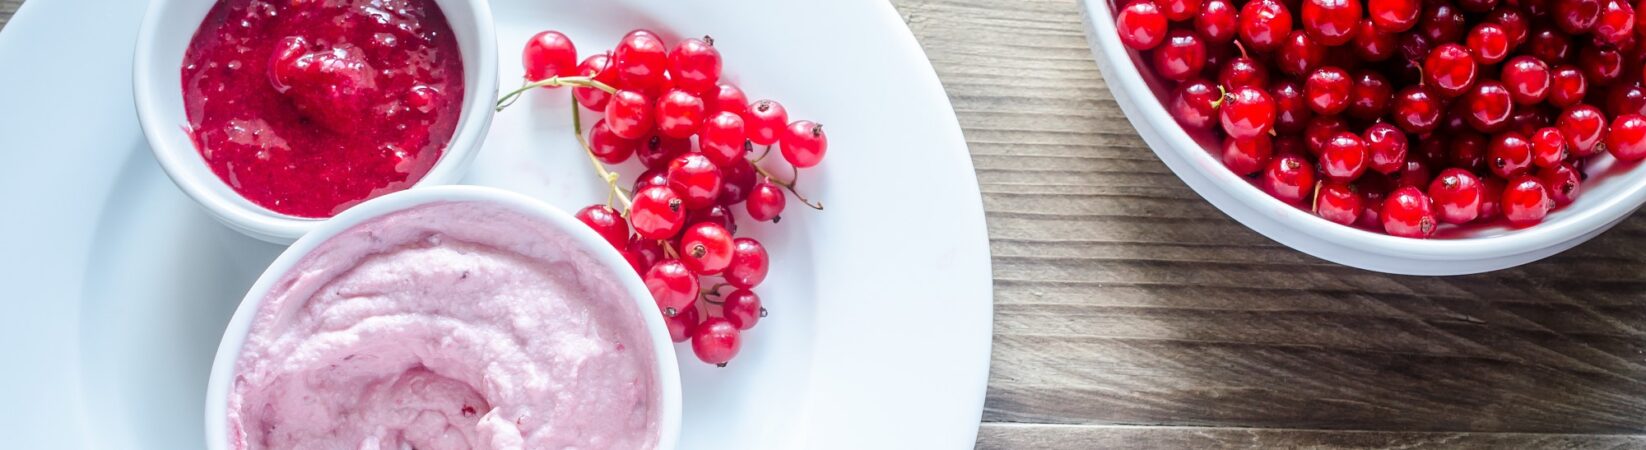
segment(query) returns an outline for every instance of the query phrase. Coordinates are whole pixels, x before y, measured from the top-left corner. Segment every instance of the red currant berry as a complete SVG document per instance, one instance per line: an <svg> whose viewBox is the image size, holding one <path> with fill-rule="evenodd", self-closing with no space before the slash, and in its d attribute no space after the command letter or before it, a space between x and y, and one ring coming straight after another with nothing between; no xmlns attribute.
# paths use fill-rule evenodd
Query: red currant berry
<svg viewBox="0 0 1646 450"><path fill-rule="evenodd" d="M571 40L563 34L557 31L550 30L540 32L531 37L524 48L522 57L527 79L532 82L558 76L569 76L575 73L577 66L577 52ZM544 86L551 89L559 86Z"/></svg>
<svg viewBox="0 0 1646 450"><path fill-rule="evenodd" d="M645 284L665 317L673 317L688 309L692 309L699 293L699 285L697 277L681 261L672 259L659 262L651 267L643 278Z"/></svg>
<svg viewBox="0 0 1646 450"><path fill-rule="evenodd" d="M1267 134L1244 140L1232 139L1223 139L1223 162L1234 173L1244 176L1256 173L1264 168L1272 155L1272 140Z"/></svg>
<svg viewBox="0 0 1646 450"><path fill-rule="evenodd" d="M1429 238L1437 229L1437 222L1430 200L1420 189L1408 185L1392 191L1384 201L1383 208L1380 215L1383 221L1384 229L1389 235L1412 238Z"/></svg>
<svg viewBox="0 0 1646 450"><path fill-rule="evenodd" d="M1433 1L1435 2L1426 2L1426 7L1419 25L1419 30L1432 42L1436 43L1459 42L1463 39L1467 21L1462 12L1452 4L1448 2Z"/></svg>
<svg viewBox="0 0 1646 450"><path fill-rule="evenodd" d="M1646 158L1646 117L1638 114L1626 114L1616 118L1611 125L1610 130L1605 140L1607 150L1617 159L1623 161L1637 161Z"/></svg>
<svg viewBox="0 0 1646 450"><path fill-rule="evenodd" d="M633 228L642 238L656 240L669 239L679 232L683 224L686 211L683 200L672 190L666 187L652 186L636 192L630 208L630 221Z"/></svg>
<svg viewBox="0 0 1646 450"><path fill-rule="evenodd" d="M1314 112L1324 115L1335 115L1344 111L1349 105L1349 99L1353 84L1347 72L1337 67L1323 67L1310 74L1305 83L1305 92L1308 104Z"/></svg>
<svg viewBox="0 0 1646 450"><path fill-rule="evenodd" d="M1210 44L1223 44L1234 40L1237 23L1236 7L1228 0L1206 0L1202 5L1194 23L1196 31ZM1164 28L1163 27L1156 36L1164 36Z"/></svg>
<svg viewBox="0 0 1646 450"><path fill-rule="evenodd" d="M1354 225L1366 229L1378 231L1382 230L1381 212L1385 196L1392 190L1390 180L1386 177L1375 174L1369 174L1355 182L1353 186L1360 195L1361 208Z"/></svg>
<svg viewBox="0 0 1646 450"><path fill-rule="evenodd" d="M620 90L613 94L606 107L604 120L612 133L626 139L637 140L645 137L651 133L653 127L652 106L650 100L644 95L638 92L629 90Z"/></svg>
<svg viewBox="0 0 1646 450"><path fill-rule="evenodd" d="M1474 171L1483 167L1489 152L1488 139L1483 135L1470 131L1461 131L1456 133L1450 143L1450 149L1445 159L1439 159L1431 158L1431 161L1447 161L1454 167Z"/></svg>
<svg viewBox="0 0 1646 450"><path fill-rule="evenodd" d="M735 113L722 111L712 114L698 133L698 143L703 154L717 166L726 166L742 158L746 139L745 128L743 119Z"/></svg>
<svg viewBox="0 0 1646 450"><path fill-rule="evenodd" d="M1308 74L1320 66L1321 62L1325 59L1325 48L1303 31L1298 30L1292 32L1281 41L1274 53L1273 62L1285 73L1297 76L1302 76Z"/></svg>
<svg viewBox="0 0 1646 450"><path fill-rule="evenodd" d="M1571 43L1567 36L1559 31L1549 27L1541 25L1531 30L1527 44L1527 54L1551 64L1557 64L1566 62L1570 56L1571 48Z"/></svg>
<svg viewBox="0 0 1646 450"><path fill-rule="evenodd" d="M690 139L679 139L660 136L652 136L644 142L644 144L637 148L637 157L645 167L666 170L666 165L677 157L690 152Z"/></svg>
<svg viewBox="0 0 1646 450"><path fill-rule="evenodd" d="M750 289L760 284L766 278L769 267L768 255L762 244L756 240L749 238L737 238L734 242L734 248L730 263L726 268L723 275L727 283L743 289Z"/></svg>
<svg viewBox="0 0 1646 450"><path fill-rule="evenodd" d="M1367 2L1368 14L1375 25L1387 32L1396 33L1405 31L1417 25L1419 20L1419 16L1422 11L1423 0L1377 0Z"/></svg>
<svg viewBox="0 0 1646 450"><path fill-rule="evenodd" d="M1352 44L1357 56L1366 61L1375 62L1387 60L1398 52L1399 47L1397 34L1380 30L1370 19L1365 19L1360 22Z"/></svg>
<svg viewBox="0 0 1646 450"><path fill-rule="evenodd" d="M600 160L608 164L619 164L630 158L641 145L638 141L623 138L616 135L607 127L605 119L597 121L590 133L589 143L591 152Z"/></svg>
<svg viewBox="0 0 1646 450"><path fill-rule="evenodd" d="M650 168L641 174L635 181L632 191L637 192L653 186L663 187L667 188L668 184L666 167L658 167L656 168Z"/></svg>
<svg viewBox="0 0 1646 450"><path fill-rule="evenodd" d="M722 313L726 320L740 329L745 330L752 328L765 313L758 295L746 289L737 289L723 298Z"/></svg>
<svg viewBox="0 0 1646 450"><path fill-rule="evenodd" d="M1275 106L1270 96L1261 89L1249 87L1241 87L1230 91L1220 108L1220 116L1223 129L1230 136L1237 139L1248 139L1266 133L1272 128L1275 118Z"/></svg>
<svg viewBox="0 0 1646 450"><path fill-rule="evenodd" d="M730 112L738 115L740 119L749 112L749 102L744 92L736 86L722 82L717 84L713 92L706 94L703 98L705 105L705 112L710 118L720 112Z"/></svg>
<svg viewBox="0 0 1646 450"><path fill-rule="evenodd" d="M1258 52L1267 52L1276 48L1279 44L1292 30L1292 14L1283 3L1277 0L1253 0L1246 2L1238 16L1237 31L1239 38L1251 49Z"/></svg>
<svg viewBox="0 0 1646 450"><path fill-rule="evenodd" d="M608 70L611 64L609 56L604 53L588 56L576 69L576 73L583 76L587 76L613 87L617 82L617 75L615 70ZM585 108L596 111L604 111L611 95L597 88L587 87L574 87L573 92L574 99Z"/></svg>
<svg viewBox="0 0 1646 450"><path fill-rule="evenodd" d="M1487 177L1481 180L1482 190L1482 198L1479 209L1479 213L1476 220L1482 222L1495 219L1500 216L1500 203L1505 186L1505 181L1501 179L1493 177Z"/></svg>
<svg viewBox="0 0 1646 450"><path fill-rule="evenodd" d="M1280 156L1272 159L1261 180L1265 190L1278 199L1288 203L1299 204L1306 200L1315 184L1315 171L1313 166L1306 160L1300 157L1292 156Z"/></svg>
<svg viewBox="0 0 1646 450"><path fill-rule="evenodd" d="M669 53L669 61L668 70L671 77L678 87L692 93L704 93L715 87L720 75L722 61L720 53L713 46L713 41L706 37L704 39L688 38L677 43L673 51Z"/></svg>
<svg viewBox="0 0 1646 450"><path fill-rule="evenodd" d="M1540 222L1554 206L1554 200L1542 181L1538 178L1528 175L1523 175L1512 180L1505 185L1499 205L1502 215L1514 226L1527 226Z"/></svg>
<svg viewBox="0 0 1646 450"><path fill-rule="evenodd" d="M1307 148L1312 154L1317 155L1322 153L1327 143L1338 134L1349 130L1347 124L1340 116L1317 116L1311 120L1304 132L1304 136Z"/></svg>
<svg viewBox="0 0 1646 450"><path fill-rule="evenodd" d="M1477 80L1477 64L1468 50L1462 46L1451 42L1440 45L1431 51L1424 64L1424 82L1438 93L1448 97L1455 97L1464 94Z"/></svg>
<svg viewBox="0 0 1646 450"><path fill-rule="evenodd" d="M730 263L733 253L733 238L731 232L718 224L702 222L686 228L681 236L680 260L692 272L701 275L713 275L721 273Z"/></svg>
<svg viewBox="0 0 1646 450"><path fill-rule="evenodd" d="M744 116L745 131L749 140L758 145L772 145L778 142L784 128L789 123L786 109L778 102L771 100L760 100L751 104L748 115Z"/></svg>
<svg viewBox="0 0 1646 450"><path fill-rule="evenodd" d="M1303 0L1301 13L1303 29L1326 46L1338 46L1349 42L1353 37L1356 30L1356 25L1362 17L1362 8L1359 0Z"/></svg>
<svg viewBox="0 0 1646 450"><path fill-rule="evenodd" d="M1503 66L1500 78L1516 103L1523 105L1532 105L1543 101L1549 94L1552 82L1550 70L1548 66L1539 59L1528 56L1517 56Z"/></svg>
<svg viewBox="0 0 1646 450"><path fill-rule="evenodd" d="M1598 145L1606 134L1607 125L1604 115L1595 107L1588 105L1580 105L1563 112L1557 122L1557 127L1566 139L1568 151L1574 156L1584 158L1596 154L1601 150Z"/></svg>
<svg viewBox="0 0 1646 450"><path fill-rule="evenodd" d="M723 182L722 190L717 202L723 205L732 205L746 200L751 192L756 180L756 173L749 161L745 159L739 158L727 165L721 166Z"/></svg>
<svg viewBox="0 0 1646 450"><path fill-rule="evenodd" d="M1608 90L1606 106L1606 112L1613 117L1628 114L1646 114L1646 88L1639 82L1633 82L1621 87L1617 87Z"/></svg>
<svg viewBox="0 0 1646 450"><path fill-rule="evenodd" d="M656 130L665 136L681 139L688 138L698 131L702 125L705 107L701 99L695 95L680 89L674 89L669 91L656 102Z"/></svg>
<svg viewBox="0 0 1646 450"><path fill-rule="evenodd" d="M657 35L647 30L634 30L623 37L617 45L613 58L619 81L630 89L648 90L662 84L668 64L667 47Z"/></svg>
<svg viewBox="0 0 1646 450"><path fill-rule="evenodd" d="M1540 169L1537 175L1549 191L1556 206L1563 206L1571 203L1578 194L1582 180L1582 174L1569 163L1564 163L1551 168Z"/></svg>
<svg viewBox="0 0 1646 450"><path fill-rule="evenodd" d="M1227 90L1237 87L1246 86L1261 88L1266 86L1268 82L1268 75L1266 69L1254 59L1246 57L1236 57L1223 64L1218 74L1219 83Z"/></svg>
<svg viewBox="0 0 1646 450"><path fill-rule="evenodd" d="M1567 155L1565 139L1559 130L1553 127L1545 127L1534 132L1530 139L1532 151L1532 161L1534 165L1544 168L1555 167L1565 160Z"/></svg>
<svg viewBox="0 0 1646 450"><path fill-rule="evenodd" d="M1511 48L1516 47L1526 42L1529 36L1529 23L1518 7L1506 5L1498 7L1486 16L1486 22L1497 24L1505 33L1509 40Z"/></svg>
<svg viewBox="0 0 1646 450"><path fill-rule="evenodd" d="M713 205L719 196L722 184L722 174L716 165L704 154L692 152L680 155L669 163L667 171L668 187L679 195L688 209L700 209Z"/></svg>
<svg viewBox="0 0 1646 450"><path fill-rule="evenodd" d="M635 264L635 268L638 275L643 276L655 265L666 257L658 241L643 239L631 239L628 243L624 253L633 256L632 264Z"/></svg>
<svg viewBox="0 0 1646 450"><path fill-rule="evenodd" d="M1387 112L1389 100L1393 94L1393 89L1387 79L1377 72L1365 70L1356 74L1353 78L1353 84L1350 94L1347 112L1350 116L1365 120L1372 120L1383 116Z"/></svg>
<svg viewBox="0 0 1646 450"><path fill-rule="evenodd" d="M1571 66L1562 66L1555 68L1551 76L1551 88L1548 100L1550 104L1558 108L1568 108L1579 104L1583 99L1587 91L1587 84L1585 76L1578 68Z"/></svg>
<svg viewBox="0 0 1646 450"><path fill-rule="evenodd" d="M619 212L607 205L598 204L588 206L578 211L574 216L604 238L616 248L621 250L625 248L629 241L629 230L627 222L622 218Z"/></svg>
<svg viewBox="0 0 1646 450"><path fill-rule="evenodd" d="M1445 223L1462 224L1475 220L1478 215L1482 198L1482 188L1480 179L1468 171L1457 168L1450 168L1442 171L1431 183L1428 189L1428 194L1433 200L1438 218Z"/></svg>
<svg viewBox="0 0 1646 450"><path fill-rule="evenodd" d="M702 209L692 210L688 215L685 223L687 228L700 223L710 223L718 225L734 235L737 231L737 228L734 217L730 209L724 205L716 204Z"/></svg>
<svg viewBox="0 0 1646 450"><path fill-rule="evenodd" d="M1309 108L1303 87L1293 80L1285 79L1276 82L1268 89L1275 105L1276 115L1273 128L1276 132L1283 134L1295 134L1303 131L1313 116L1312 112ZM1215 108L1211 112L1215 114Z"/></svg>
<svg viewBox="0 0 1646 450"><path fill-rule="evenodd" d="M1180 84L1173 96L1171 104L1172 115L1180 124L1189 129L1209 129L1217 118L1218 106L1221 99L1222 92L1210 82L1205 80L1195 80Z"/></svg>
<svg viewBox="0 0 1646 450"><path fill-rule="evenodd" d="M1606 4L1593 28L1593 33L1598 42L1618 47L1630 39L1636 25L1636 14L1632 5L1626 0L1605 0Z"/></svg>
<svg viewBox="0 0 1646 450"><path fill-rule="evenodd" d="M1489 23L1483 23L1471 30L1466 39L1467 46L1473 53L1478 63L1483 66L1495 64L1507 57L1509 52L1512 47L1510 38L1500 25Z"/></svg>
<svg viewBox="0 0 1646 450"><path fill-rule="evenodd" d="M762 181L755 184L747 199L746 205L747 211L754 220L763 222L779 220L779 216L785 206L786 200L781 188L769 182Z"/></svg>
<svg viewBox="0 0 1646 450"><path fill-rule="evenodd" d="M1568 34L1576 35L1588 32L1598 21L1603 6L1601 0L1557 0L1553 2L1554 24Z"/></svg>
<svg viewBox="0 0 1646 450"><path fill-rule="evenodd" d="M1579 54L1579 65L1582 69L1587 82L1591 82L1597 86L1607 86L1615 82L1623 76L1625 61L1622 53L1615 49L1588 46L1583 48Z"/></svg>
<svg viewBox="0 0 1646 450"><path fill-rule="evenodd" d="M1510 179L1529 171L1532 158L1532 144L1524 136L1512 131L1498 134L1492 138L1488 151L1489 166L1492 173L1501 178Z"/></svg>
<svg viewBox="0 0 1646 450"><path fill-rule="evenodd" d="M1477 130L1486 133L1496 132L1506 126L1511 116L1513 108L1513 101L1508 89L1501 83L1494 80L1487 80L1476 84L1465 99L1468 113L1464 117L1468 124Z"/></svg>
<svg viewBox="0 0 1646 450"><path fill-rule="evenodd" d="M1183 29L1168 30L1165 41L1161 46L1152 52L1154 66L1158 75L1164 78L1175 81L1184 81L1200 73L1207 59L1206 49L1200 38L1191 31Z"/></svg>
<svg viewBox="0 0 1646 450"><path fill-rule="evenodd" d="M1315 195L1313 209L1316 215L1332 222L1345 225L1350 225L1355 223L1362 209L1361 202L1363 197L1346 184L1338 182L1326 182L1321 184Z"/></svg>
<svg viewBox="0 0 1646 450"><path fill-rule="evenodd" d="M1443 110L1443 106L1439 100L1429 94L1426 90L1416 86L1412 86L1404 89L1396 95L1392 106L1391 115L1393 122L1407 132L1415 134L1423 134L1435 130L1439 124Z"/></svg>
<svg viewBox="0 0 1646 450"><path fill-rule="evenodd" d="M1431 173L1430 164L1428 160L1417 158L1408 158L1402 170L1391 176L1397 186L1406 186L1422 188L1427 186L1431 179Z"/></svg>
<svg viewBox="0 0 1646 450"><path fill-rule="evenodd" d="M696 356L703 362L723 367L739 352L741 344L740 332L737 326L722 317L711 317L703 320L695 329L692 336L692 348Z"/></svg>
<svg viewBox="0 0 1646 450"><path fill-rule="evenodd" d="M1135 0L1120 9L1116 17L1116 29L1124 45L1135 50L1150 50L1159 45L1164 39L1167 30L1168 20L1153 0Z"/></svg>
<svg viewBox="0 0 1646 450"><path fill-rule="evenodd" d="M699 323L699 317L697 308L691 308L679 312L673 317L664 316L664 321L673 342L680 343L685 342L691 339L693 332Z"/></svg>
<svg viewBox="0 0 1646 450"><path fill-rule="evenodd" d="M1391 174L1401 169L1407 156L1409 143L1406 134L1392 125L1385 123L1377 123L1368 127L1363 133L1362 137L1366 145L1369 169L1385 174Z"/></svg>
<svg viewBox="0 0 1646 450"><path fill-rule="evenodd" d="M827 138L821 125L808 120L799 120L791 123L781 135L780 150L783 157L793 166L797 168L809 168L818 165L825 155L827 148Z"/></svg>
<svg viewBox="0 0 1646 450"><path fill-rule="evenodd" d="M1341 132L1329 139L1323 148L1319 160L1321 172L1330 180L1341 182L1349 182L1363 174L1367 165L1367 154L1364 142L1359 136L1349 132Z"/></svg>

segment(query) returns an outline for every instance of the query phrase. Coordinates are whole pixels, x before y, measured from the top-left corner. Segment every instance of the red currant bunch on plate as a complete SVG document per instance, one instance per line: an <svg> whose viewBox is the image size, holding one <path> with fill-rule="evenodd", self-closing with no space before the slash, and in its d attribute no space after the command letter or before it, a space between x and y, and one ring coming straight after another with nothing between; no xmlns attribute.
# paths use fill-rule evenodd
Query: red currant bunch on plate
<svg viewBox="0 0 1646 450"><path fill-rule="evenodd" d="M1220 141L1213 152L1230 170L1272 196L1332 222L1402 237L1425 238L1483 226L1529 227L1576 199L1596 157L1630 163L1646 159L1646 32L1630 0L1536 1L1450 0L1118 0L1114 21L1120 43L1135 53L1143 73L1167 87L1166 110L1196 139Z"/></svg>
<svg viewBox="0 0 1646 450"><path fill-rule="evenodd" d="M722 57L710 37L681 39L671 46L658 33L637 29L624 36L611 51L590 55L574 66L576 51L570 39L556 31L543 31L528 41L523 53L526 84L499 99L499 112L535 88L572 87L574 129L597 174L610 186L608 201L585 207L574 214L625 257L651 293L675 342L689 342L698 359L723 367L738 354L744 337L768 312L756 290L767 277L771 256L759 240L739 233L738 221L779 223L789 197L818 211L823 206L802 196L797 188L801 170L821 164L829 143L822 125L810 120L791 120L785 106L774 100L750 101L738 86L721 78ZM632 165L640 175L628 189L618 182L620 175L607 165ZM583 108L602 114L584 137Z"/></svg>

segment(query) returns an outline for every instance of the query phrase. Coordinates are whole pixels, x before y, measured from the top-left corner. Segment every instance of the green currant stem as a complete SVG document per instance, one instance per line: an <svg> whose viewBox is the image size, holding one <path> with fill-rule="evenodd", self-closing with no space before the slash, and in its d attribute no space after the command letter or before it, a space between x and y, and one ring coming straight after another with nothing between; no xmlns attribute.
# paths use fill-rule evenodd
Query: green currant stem
<svg viewBox="0 0 1646 450"><path fill-rule="evenodd" d="M596 88L610 94L616 94L616 89L611 86L596 80L591 76L561 77L556 76L545 79L530 82L502 96L497 103L496 110L500 112L512 104L527 91L542 87L556 87L567 86Z"/></svg>
<svg viewBox="0 0 1646 450"><path fill-rule="evenodd" d="M609 171L605 166L594 154L591 146L582 131L580 106L574 101L572 105L572 118L574 130L574 134L597 172L608 185L612 193L622 204L621 215L626 218L633 203L628 195L617 183L619 176L616 172Z"/></svg>
<svg viewBox="0 0 1646 450"><path fill-rule="evenodd" d="M764 168L757 164L750 164L757 172L763 176L769 181L785 188L789 191L800 201L804 204L816 210L823 210L824 208L821 202L812 202L797 191L796 187L798 179L798 168L791 167L793 174L790 180L786 181L774 176Z"/></svg>

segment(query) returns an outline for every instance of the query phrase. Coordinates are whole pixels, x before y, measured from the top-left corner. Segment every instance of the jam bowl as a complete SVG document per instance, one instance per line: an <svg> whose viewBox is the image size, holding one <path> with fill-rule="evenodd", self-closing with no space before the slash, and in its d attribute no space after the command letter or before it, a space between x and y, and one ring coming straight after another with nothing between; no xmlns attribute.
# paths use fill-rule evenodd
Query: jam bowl
<svg viewBox="0 0 1646 450"><path fill-rule="evenodd" d="M157 0L151 3L140 28L134 56L134 100L140 124L157 162L179 188L227 226L252 237L277 244L289 244L339 212L371 198L406 189L457 183L479 149L493 116L498 87L495 33L487 0L387 0L268 2L261 0Z"/></svg>

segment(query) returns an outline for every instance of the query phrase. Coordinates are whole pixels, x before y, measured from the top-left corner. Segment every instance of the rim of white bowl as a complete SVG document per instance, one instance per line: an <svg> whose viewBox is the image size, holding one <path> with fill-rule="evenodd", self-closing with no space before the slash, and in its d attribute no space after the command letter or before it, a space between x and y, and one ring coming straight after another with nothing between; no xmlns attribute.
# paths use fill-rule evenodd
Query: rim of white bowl
<svg viewBox="0 0 1646 450"><path fill-rule="evenodd" d="M649 292L638 277L620 276L632 266L602 237L569 214L542 201L522 194L491 187L452 185L394 192L364 202L320 223L316 229L300 238L272 262L243 298L227 326L214 358L206 392L205 411L205 435L207 447L212 450L227 449L227 399L239 356L256 315L267 293L282 276L317 247L356 225L390 214L426 204L449 202L476 202L500 206L546 223L555 230L569 235L601 265L619 275L613 278L626 290L640 313L652 343L661 393L658 450L671 450L677 445L682 413L682 389L674 345L661 315L649 313L657 308Z"/></svg>
<svg viewBox="0 0 1646 450"><path fill-rule="evenodd" d="M1281 211L1274 219L1282 225L1346 248L1399 258L1415 258L1446 261L1476 260L1528 253L1561 244L1617 222L1646 202L1646 176L1631 177L1622 190L1623 194L1600 199L1584 208L1564 211L1564 215L1556 220L1491 236L1432 239L1402 238L1332 223L1272 197L1228 170L1201 170L1190 168L1208 177L1224 192L1250 207ZM1197 167L1225 167L1203 148L1172 118L1130 58L1130 51L1119 40L1108 0L1083 0L1093 11L1090 19L1103 55L1116 70L1104 72L1105 78L1117 96L1141 95L1147 98L1135 102L1141 109L1134 112L1160 135L1169 141L1166 149L1151 147L1154 152L1171 151Z"/></svg>
<svg viewBox="0 0 1646 450"><path fill-rule="evenodd" d="M163 169L178 187L215 217L236 230L262 240L278 243L288 243L319 226L327 218L305 218L275 212L243 198L229 198L240 195L208 168L191 139L168 138L166 127L187 127L188 118L169 115L159 105L159 96L182 95L181 82L172 87L158 71L181 71L173 67L157 67L158 55L174 49L157 49L159 34L168 27L179 26L197 30L209 7L198 16L186 17L165 13L178 3L190 1L213 3L217 0L154 0L148 7L138 32L133 59L133 96L139 122L151 151ZM473 64L465 64L465 97L454 133L440 157L426 174L404 190L455 183L463 176L489 130L499 87L495 26L488 0L433 0L441 8L462 49L465 41L472 42L477 54L471 55ZM473 33L462 33L451 12L460 8L472 21Z"/></svg>

